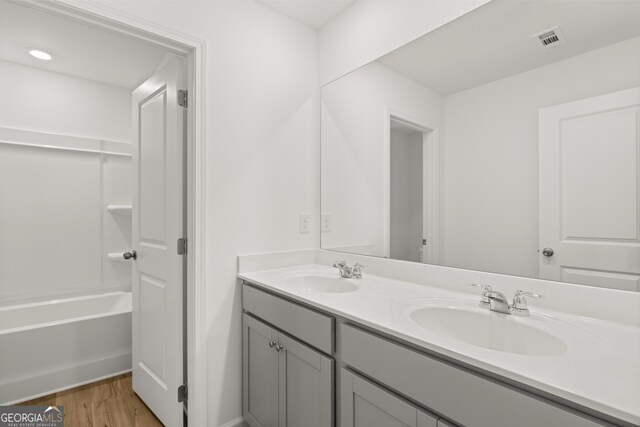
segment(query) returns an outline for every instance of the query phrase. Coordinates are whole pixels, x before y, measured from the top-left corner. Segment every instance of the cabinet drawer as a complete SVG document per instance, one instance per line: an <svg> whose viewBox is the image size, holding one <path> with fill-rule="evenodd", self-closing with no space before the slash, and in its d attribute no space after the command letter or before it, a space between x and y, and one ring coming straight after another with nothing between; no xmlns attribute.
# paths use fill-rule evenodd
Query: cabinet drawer
<svg viewBox="0 0 640 427"><path fill-rule="evenodd" d="M334 319L330 317L273 295L248 285L243 284L243 309L291 335L328 354L334 354Z"/></svg>
<svg viewBox="0 0 640 427"><path fill-rule="evenodd" d="M341 329L341 350L343 362L384 384L398 392L464 426L483 427L505 426L534 427L549 425L568 427L590 427L611 425L515 388L502 384L483 376L426 355L352 326L342 324Z"/></svg>

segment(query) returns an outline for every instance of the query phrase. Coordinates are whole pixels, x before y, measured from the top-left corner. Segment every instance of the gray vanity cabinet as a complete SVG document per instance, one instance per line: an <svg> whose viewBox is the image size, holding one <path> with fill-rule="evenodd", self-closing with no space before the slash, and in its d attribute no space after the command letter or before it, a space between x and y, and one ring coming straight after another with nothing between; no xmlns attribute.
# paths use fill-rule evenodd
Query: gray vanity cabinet
<svg viewBox="0 0 640 427"><path fill-rule="evenodd" d="M245 314L243 320L243 378L243 413L245 420L255 427L261 427L278 426L278 395L277 390L279 379L279 354L270 343L277 339L277 332L268 326Z"/></svg>
<svg viewBox="0 0 640 427"><path fill-rule="evenodd" d="M251 427L340 427L486 427L507 426L530 427L551 426L574 427L613 427L610 423L554 402L521 388L497 380L392 337L386 336L336 315L329 314L255 286L243 284L243 416ZM338 417L334 419L336 404ZM341 369L334 373L336 365ZM433 414L441 414L445 419Z"/></svg>
<svg viewBox="0 0 640 427"><path fill-rule="evenodd" d="M290 336L282 331L296 330L308 341L333 349L333 322L324 323L325 316L251 287L245 285L243 324L243 417L253 427L334 427L334 359ZM322 330L323 325L330 326L328 339ZM247 313L259 312L262 320ZM315 329L311 328L312 323L316 325ZM277 329L270 325L279 325Z"/></svg>
<svg viewBox="0 0 640 427"><path fill-rule="evenodd" d="M438 417L418 409L414 406L370 382L342 368L341 373L341 403L340 407L341 427L438 427Z"/></svg>

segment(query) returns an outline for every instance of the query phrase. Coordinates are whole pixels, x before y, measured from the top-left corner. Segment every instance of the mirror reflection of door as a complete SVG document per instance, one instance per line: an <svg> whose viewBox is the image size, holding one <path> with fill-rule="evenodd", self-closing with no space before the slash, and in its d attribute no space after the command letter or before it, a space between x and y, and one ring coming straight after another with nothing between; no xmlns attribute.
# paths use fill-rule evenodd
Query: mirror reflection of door
<svg viewBox="0 0 640 427"><path fill-rule="evenodd" d="M626 290L640 290L640 243L639 234L640 214L638 209L640 181L640 87L546 108L540 111L540 155L539 159L540 199L540 278Z"/></svg>
<svg viewBox="0 0 640 427"><path fill-rule="evenodd" d="M427 146L428 136L431 131L415 124L391 117L389 124L389 236L388 254L390 258L418 262L430 262L427 247L429 243L428 232L428 178L429 174L427 169L429 162L427 158L429 150Z"/></svg>

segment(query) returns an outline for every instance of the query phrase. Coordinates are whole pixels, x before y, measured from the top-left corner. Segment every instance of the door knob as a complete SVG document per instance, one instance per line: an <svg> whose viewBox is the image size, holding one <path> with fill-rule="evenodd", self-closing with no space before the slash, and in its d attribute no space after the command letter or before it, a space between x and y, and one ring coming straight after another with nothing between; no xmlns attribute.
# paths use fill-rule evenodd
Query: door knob
<svg viewBox="0 0 640 427"><path fill-rule="evenodd" d="M554 255L554 250L551 248L547 247L542 250L542 254L546 257L550 257Z"/></svg>
<svg viewBox="0 0 640 427"><path fill-rule="evenodd" d="M132 259L135 260L137 259L137 254L135 250L131 250L133 251L123 253L123 258L126 260Z"/></svg>

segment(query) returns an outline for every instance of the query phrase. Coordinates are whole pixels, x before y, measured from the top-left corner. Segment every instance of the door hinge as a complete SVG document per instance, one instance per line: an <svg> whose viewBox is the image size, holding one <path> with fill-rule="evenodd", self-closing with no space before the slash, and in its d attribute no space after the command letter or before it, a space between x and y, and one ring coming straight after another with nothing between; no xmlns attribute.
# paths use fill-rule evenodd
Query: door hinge
<svg viewBox="0 0 640 427"><path fill-rule="evenodd" d="M188 107L188 91L186 90L178 90L177 95L177 101L179 106L186 108Z"/></svg>
<svg viewBox="0 0 640 427"><path fill-rule="evenodd" d="M187 384L183 384L178 387L178 403L187 402L188 398L188 391Z"/></svg>
<svg viewBox="0 0 640 427"><path fill-rule="evenodd" d="M187 239L185 238L179 238L177 241L177 254L179 255L183 255L187 253Z"/></svg>

